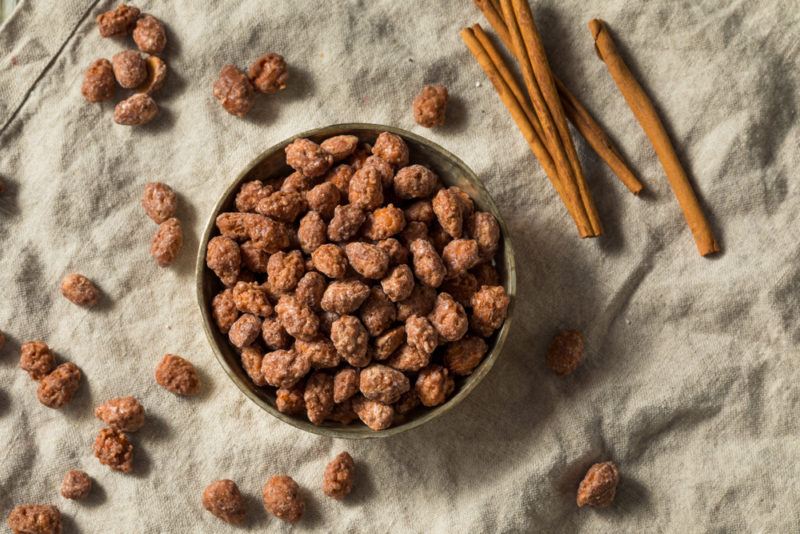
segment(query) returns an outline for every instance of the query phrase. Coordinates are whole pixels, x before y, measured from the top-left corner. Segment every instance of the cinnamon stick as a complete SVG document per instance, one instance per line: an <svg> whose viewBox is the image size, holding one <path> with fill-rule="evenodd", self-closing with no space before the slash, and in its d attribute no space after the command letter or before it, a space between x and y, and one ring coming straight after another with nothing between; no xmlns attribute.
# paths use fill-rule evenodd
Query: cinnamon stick
<svg viewBox="0 0 800 534"><path fill-rule="evenodd" d="M557 132L558 138L572 169L573 176L578 188L581 199L591 224L594 235L598 236L602 234L602 228L597 210L588 188L567 123L543 43L537 28L527 0L511 0L514 16L525 46L532 68ZM500 4L504 7L504 16L508 24L511 15L505 10L507 0ZM512 29L512 41L515 34Z"/></svg>
<svg viewBox="0 0 800 534"><path fill-rule="evenodd" d="M589 23L589 29L592 35L598 55L606 64L611 75L619 89L653 146L694 238L699 253L703 256L719 252L720 248L714 237L709 223L702 209L686 173L681 164L673 146L652 102L620 56L604 22L594 18Z"/></svg>
<svg viewBox="0 0 800 534"><path fill-rule="evenodd" d="M571 91L558 78L554 76L556 84L563 107L567 117L581 134L595 152L608 166L619 179L633 194L638 195L645 187L627 165L619 151L600 125Z"/></svg>
<svg viewBox="0 0 800 534"><path fill-rule="evenodd" d="M553 77L556 83L567 118L577 129L591 147L631 192L638 194L644 187L628 166L610 138L588 110L554 73ZM475 4L482 12L505 47L513 54L514 48L505 22L503 18L498 4L499 0L475 0Z"/></svg>
<svg viewBox="0 0 800 534"><path fill-rule="evenodd" d="M544 169L546 174L573 218L577 227L578 223L573 213L569 209L559 177L552 158L533 127L526 113L516 95L522 95L521 90L500 56L488 40L478 24L470 28L461 29L460 36L495 88L502 101L525 138L530 148ZM487 51L483 43L487 43L491 51Z"/></svg>
<svg viewBox="0 0 800 534"><path fill-rule="evenodd" d="M595 230L587 213L586 206L582 199L573 170L546 102L541 92L528 54L512 11L511 0L501 0L501 4L514 49L531 102L544 132L544 136L542 140L546 145L555 164L565 195L568 208L575 213L578 223L578 227L581 237L594 237L598 235Z"/></svg>

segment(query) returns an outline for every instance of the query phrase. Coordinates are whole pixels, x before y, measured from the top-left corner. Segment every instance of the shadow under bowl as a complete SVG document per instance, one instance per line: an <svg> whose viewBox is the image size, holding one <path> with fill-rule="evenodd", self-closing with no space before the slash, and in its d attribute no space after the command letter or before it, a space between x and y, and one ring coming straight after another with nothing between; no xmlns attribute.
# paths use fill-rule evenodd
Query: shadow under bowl
<svg viewBox="0 0 800 534"><path fill-rule="evenodd" d="M473 171L461 160L435 143L405 130L382 125L354 123L334 125L301 133L271 147L250 162L226 190L211 213L202 236L196 264L196 291L205 332L219 363L230 378L247 397L271 415L299 429L324 436L348 439L366 439L388 437L415 428L436 418L456 407L472 392L488 373L499 357L509 332L516 293L516 278L514 254L507 227L490 195ZM234 201L241 184L253 180L267 181L274 178L287 176L293 170L286 164L284 148L296 138L307 138L319 143L329 137L345 134L356 135L362 142L373 143L379 134L385 131L403 137L409 148L411 162L425 165L431 168L447 186L458 186L472 198L479 210L489 212L498 220L503 238L494 263L511 302L505 324L488 340L489 350L483 360L470 376L456 378L456 393L442 405L432 408L419 408L409 414L404 422L381 431L374 431L356 422L347 426L328 422L318 427L305 419L281 413L276 409L274 389L255 386L241 366L239 355L223 333L217 327L211 314L211 302L214 296L224 288L213 272L205 264L207 242L219 233L214 222L220 213L235 210Z"/></svg>

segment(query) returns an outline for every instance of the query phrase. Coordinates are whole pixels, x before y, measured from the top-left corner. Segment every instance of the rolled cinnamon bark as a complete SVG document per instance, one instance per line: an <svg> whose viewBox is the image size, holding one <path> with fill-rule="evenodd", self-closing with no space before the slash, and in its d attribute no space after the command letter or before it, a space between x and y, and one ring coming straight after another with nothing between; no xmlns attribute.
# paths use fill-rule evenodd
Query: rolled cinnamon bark
<svg viewBox="0 0 800 534"><path fill-rule="evenodd" d="M514 16L540 90L547 106L558 136L559 146L562 147L568 161L583 204L591 224L594 235L598 236L602 234L602 228L597 210L588 188L567 123L566 119L542 40L537 28L527 0L511 0ZM501 3L505 20L508 22L511 16L506 10L506 0ZM514 31L512 30L512 42L514 39Z"/></svg>
<svg viewBox="0 0 800 534"><path fill-rule="evenodd" d="M508 110L527 142L530 148L542 166L551 183L578 227L580 231L577 220L567 201L555 166L549 153L536 132L516 95L522 95L522 91L516 82L499 54L489 41L478 24L470 28L461 29L460 36L495 88L504 105ZM489 52L484 47L484 43L488 44ZM493 61L497 59L498 65Z"/></svg>
<svg viewBox="0 0 800 534"><path fill-rule="evenodd" d="M617 51L615 44L604 22L598 19L592 19L588 25L593 38L598 56L604 61L617 86L652 144L659 159L693 236L699 253L703 256L719 252L720 248L713 235L711 228L665 129L651 101Z"/></svg>
<svg viewBox="0 0 800 534"><path fill-rule="evenodd" d="M588 110L554 73L553 77L556 83L565 113L570 122L574 125L592 148L631 192L638 194L644 187L632 171L610 138ZM501 13L498 0L474 0L476 5L482 12L505 47L513 54L514 49L508 29Z"/></svg>
<svg viewBox="0 0 800 534"><path fill-rule="evenodd" d="M596 231L587 213L587 207L583 201L573 169L561 140L558 130L541 90L519 27L512 10L511 0L501 0L501 5L514 48L514 53L521 69L531 102L544 132L544 136L542 140L546 145L554 161L565 195L568 206L575 211L580 235L584 237L594 237L599 235Z"/></svg>

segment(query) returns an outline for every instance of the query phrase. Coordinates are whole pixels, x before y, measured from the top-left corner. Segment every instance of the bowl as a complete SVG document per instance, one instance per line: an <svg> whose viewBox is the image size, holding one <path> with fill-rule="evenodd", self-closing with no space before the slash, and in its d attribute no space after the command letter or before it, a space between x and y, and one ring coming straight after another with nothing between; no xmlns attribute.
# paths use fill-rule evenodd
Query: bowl
<svg viewBox="0 0 800 534"><path fill-rule="evenodd" d="M196 291L205 333L219 363L228 376L249 399L271 415L299 429L319 435L348 439L366 439L387 437L401 433L433 420L457 406L473 391L489 372L499 357L510 327L516 290L515 261L508 230L494 202L474 172L461 160L435 143L408 131L383 125L354 123L334 125L297 134L267 149L247 165L226 189L210 215L201 239L196 265ZM209 240L219 233L214 222L220 213L234 210L235 196L241 184L254 179L266 180L287 175L293 171L285 163L284 148L296 138L308 138L317 142L329 137L342 134L356 135L363 142L373 143L379 133L386 130L403 138L409 146L412 163L421 163L430 167L447 186L455 185L467 192L480 210L491 212L501 227L502 241L495 262L504 287L511 300L505 324L488 340L489 350L483 360L470 376L456 378L456 393L442 405L413 413L405 422L381 431L374 431L356 422L348 426L331 423L317 426L306 420L279 412L275 405L275 394L271 391L254 385L241 366L239 355L229 343L226 335L219 331L212 317L210 305L213 298L224 287L205 263L206 247Z"/></svg>

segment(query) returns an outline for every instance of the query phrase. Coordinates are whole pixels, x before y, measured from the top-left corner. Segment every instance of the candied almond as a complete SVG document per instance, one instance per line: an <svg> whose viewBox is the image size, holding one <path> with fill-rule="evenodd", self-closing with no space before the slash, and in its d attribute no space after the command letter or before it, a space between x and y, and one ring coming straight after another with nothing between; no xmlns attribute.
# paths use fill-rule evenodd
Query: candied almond
<svg viewBox="0 0 800 534"><path fill-rule="evenodd" d="M227 479L214 481L204 489L202 496L202 504L204 508L220 519L228 523L236 525L242 524L245 520L246 514L245 500L235 482Z"/></svg>
<svg viewBox="0 0 800 534"><path fill-rule="evenodd" d="M446 399L454 389L454 382L447 369L438 365L432 365L420 371L415 386L415 390L422 404L427 407L433 407L444 403Z"/></svg>
<svg viewBox="0 0 800 534"><path fill-rule="evenodd" d="M476 241L471 239L454 239L446 244L443 248L442 255L442 259L450 278L463 274L469 269L476 265L480 260L480 254L479 247Z"/></svg>
<svg viewBox="0 0 800 534"><path fill-rule="evenodd" d="M41 341L29 341L21 345L20 350L20 368L27 372L33 380L40 380L49 374L55 367L55 357L47 344Z"/></svg>
<svg viewBox="0 0 800 534"><path fill-rule="evenodd" d="M114 121L118 124L128 126L134 126L143 125L153 120L158 114L158 107L154 100L147 94L141 93L137 93L124 100L120 101L115 107L114 114Z"/></svg>
<svg viewBox="0 0 800 534"><path fill-rule="evenodd" d="M342 452L329 462L324 472L323 479L323 492L328 496L338 500L344 499L352 491L355 474L355 464L350 454L346 452Z"/></svg>
<svg viewBox="0 0 800 534"><path fill-rule="evenodd" d="M212 90L214 98L218 101L227 112L238 117L244 117L254 105L254 90L252 84L244 73L235 66L229 64L224 66L220 72L219 78L214 82Z"/></svg>
<svg viewBox="0 0 800 534"><path fill-rule="evenodd" d="M359 378L359 390L367 399L376 400L385 404L392 404L399 400L400 396L411 388L408 378L401 372L385 365L377 364L372 364L360 371Z"/></svg>
<svg viewBox="0 0 800 534"><path fill-rule="evenodd" d="M261 331L261 320L255 315L248 313L244 313L237 319L231 327L228 334L229 340L234 346L240 349L250 345L257 340Z"/></svg>
<svg viewBox="0 0 800 534"><path fill-rule="evenodd" d="M431 323L436 329L443 340L451 342L456 341L464 336L468 328L469 324L467 315L462 305L457 302L448 293L440 293L437 296L434 308L428 316Z"/></svg>
<svg viewBox="0 0 800 534"><path fill-rule="evenodd" d="M271 514L283 521L290 523L295 523L300 520L305 509L305 502L298 485L291 477L284 475L278 475L270 478L264 486L262 492L263 503L266 510Z"/></svg>
<svg viewBox="0 0 800 534"><path fill-rule="evenodd" d="M134 41L140 50L149 54L158 54L162 52L166 45L166 33L163 25L157 18L147 14L143 14L136 22L132 35Z"/></svg>
<svg viewBox="0 0 800 534"><path fill-rule="evenodd" d="M87 473L81 470L70 470L64 475L60 489L60 494L65 498L73 500L78 500L87 497L91 490L92 486L92 480Z"/></svg>
<svg viewBox="0 0 800 534"><path fill-rule="evenodd" d="M316 177L324 175L330 168L333 163L333 156L328 153L317 144L308 139L298 138L285 147L286 163L295 170L300 172L307 177Z"/></svg>
<svg viewBox="0 0 800 534"><path fill-rule="evenodd" d="M409 150L404 140L398 135L387 132L383 132L378 135L371 152L380 157L387 162L396 167L404 167L408 164L409 158Z"/></svg>
<svg viewBox="0 0 800 534"><path fill-rule="evenodd" d="M405 342L405 326L398 326L373 339L373 344L372 351L374 359L379 360L383 360L387 358Z"/></svg>
<svg viewBox="0 0 800 534"><path fill-rule="evenodd" d="M112 428L103 428L97 436L93 445L93 450L94 454L102 464L107 466L114 470L126 473L132 472L133 466L133 446L123 432Z"/></svg>
<svg viewBox="0 0 800 534"><path fill-rule="evenodd" d="M465 337L457 341L448 344L445 351L444 360L446 367L453 373L460 376L470 375L473 371L482 360L488 349L486 342L481 337Z"/></svg>
<svg viewBox="0 0 800 534"><path fill-rule="evenodd" d="M319 146L333 157L334 162L338 162L343 160L353 154L357 147L359 142L358 137L351 135L338 135L324 140Z"/></svg>
<svg viewBox="0 0 800 534"><path fill-rule="evenodd" d="M413 265L414 273L419 280L425 285L432 288L436 288L440 286L444 280L446 273L446 268L441 258L434 248L430 241L423 239L415 239L409 246L413 259Z"/></svg>
<svg viewBox="0 0 800 534"><path fill-rule="evenodd" d="M405 325L406 339L408 344L420 351L431 355L438 346L438 332L426 317L417 315L413 315L406 320Z"/></svg>
<svg viewBox="0 0 800 534"><path fill-rule="evenodd" d="M75 394L80 384L81 372L75 364L68 362L59 365L52 371L40 380L37 390L37 397L40 402L47 407L57 409L62 407L71 401Z"/></svg>
<svg viewBox="0 0 800 534"><path fill-rule="evenodd" d="M470 325L474 331L486 338L501 327L506 317L510 299L502 286L482 286L473 296L471 301L472 307L472 315L470 319Z"/></svg>
<svg viewBox="0 0 800 534"><path fill-rule="evenodd" d="M235 284L232 293L234 302L238 310L243 313L252 314L257 316L266 317L272 315L273 309L266 292L262 286L256 282L248 282L240 281Z"/></svg>
<svg viewBox="0 0 800 534"><path fill-rule="evenodd" d="M336 372L334 376L333 399L336 404L340 404L350 398L358 392L359 384L359 370L350 367L346 367Z"/></svg>
<svg viewBox="0 0 800 534"><path fill-rule="evenodd" d="M136 7L127 5L123 3L118 6L113 10L108 11L101 14L96 17L99 31L102 37L109 37L115 35L125 34L130 32L140 15L140 10Z"/></svg>
<svg viewBox="0 0 800 534"><path fill-rule="evenodd" d="M286 88L288 77L288 71L286 63L284 59L280 54L274 53L266 53L255 60L249 67L248 72L248 76L255 89L264 94L274 94Z"/></svg>
<svg viewBox="0 0 800 534"><path fill-rule="evenodd" d="M145 58L147 76L140 86L135 89L136 92L151 95L162 88L166 80L167 72L167 64L160 58L152 55Z"/></svg>
<svg viewBox="0 0 800 534"><path fill-rule="evenodd" d="M367 285L357 280L332 281L324 292L321 304L323 310L340 314L346 314L351 313L358 309L369 296L370 290Z"/></svg>
<svg viewBox="0 0 800 534"><path fill-rule="evenodd" d="M141 54L133 50L125 50L115 54L112 58L112 66L115 77L120 86L127 89L132 89L141 85L147 79L147 69L146 64Z"/></svg>
<svg viewBox="0 0 800 534"><path fill-rule="evenodd" d="M416 372L425 367L430 363L431 355L419 350L415 347L408 344L404 343L390 356L386 363L389 366L400 371L407 372Z"/></svg>
<svg viewBox="0 0 800 534"><path fill-rule="evenodd" d="M226 333L230 330L230 328L239 316L239 311L237 310L232 290L228 288L217 294L212 300L212 315L217 325L221 332Z"/></svg>
<svg viewBox="0 0 800 534"><path fill-rule="evenodd" d="M293 295L282 295L275 307L280 323L289 335L298 339L309 341L313 340L319 332L319 320L311 308L302 303Z"/></svg>
<svg viewBox="0 0 800 534"><path fill-rule="evenodd" d="M394 407L376 401L367 399L362 396L356 396L352 401L353 409L358 417L366 426L375 431L383 430L390 427L394 418Z"/></svg>
<svg viewBox="0 0 800 534"><path fill-rule="evenodd" d="M167 185L160 182L149 182L145 184L141 205L148 217L158 224L162 223L175 216L177 209L177 194Z"/></svg>
<svg viewBox="0 0 800 534"><path fill-rule="evenodd" d="M584 352L584 339L580 332L573 330L566 330L558 333L553 337L547 352L546 359L546 363L549 368L559 376L565 376L570 374L575 371L582 361Z"/></svg>
<svg viewBox="0 0 800 534"><path fill-rule="evenodd" d="M383 182L381 174L379 170L373 166L364 166L353 174L349 184L348 195L349 202L356 207L366 210L373 210L379 208L382 204L384 200L383 191Z"/></svg>
<svg viewBox="0 0 800 534"><path fill-rule="evenodd" d="M144 425L145 417L145 412L143 407L139 401L134 397L130 396L122 397L112 398L96 408L94 413L96 417L106 423L109 427L126 432L134 432L140 429Z"/></svg>
<svg viewBox="0 0 800 534"><path fill-rule="evenodd" d="M279 388L276 392L276 406L279 411L290 415L298 415L305 414L304 387L301 382L290 388Z"/></svg>
<svg viewBox="0 0 800 534"><path fill-rule="evenodd" d="M229 238L224 236L215 236L208 242L206 252L206 265L214 272L224 285L231 287L235 285L239 277L241 266L241 254L239 246L236 242Z"/></svg>
<svg viewBox="0 0 800 534"><path fill-rule="evenodd" d="M412 104L414 120L421 126L428 128L444 125L448 98L448 89L443 85L438 84L424 86L414 99Z"/></svg>
<svg viewBox="0 0 800 534"><path fill-rule="evenodd" d="M617 486L619 482L619 472L617 466L612 462L608 461L606 462L593 464L589 469L579 486L576 499L578 507L582 507L588 505L594 507L607 507L611 505L615 497Z"/></svg>
<svg viewBox="0 0 800 534"><path fill-rule="evenodd" d="M189 396L197 394L200 389L200 378L193 364L187 360L179 356L166 353L156 368L155 375L156 382L162 387L175 394L185 396Z"/></svg>
<svg viewBox="0 0 800 534"><path fill-rule="evenodd" d="M389 265L389 256L378 246L362 242L354 241L345 245L345 250L349 263L357 273L366 278L375 279L379 279L383 277Z"/></svg>
<svg viewBox="0 0 800 534"><path fill-rule="evenodd" d="M10 530L15 534L61 534L62 530L62 524L61 515L57 507L51 505L33 504L22 504L14 507L9 514L7 520L7 524Z"/></svg>
<svg viewBox="0 0 800 534"><path fill-rule="evenodd" d="M319 213L323 219L330 220L334 215L336 206L340 204L341 194L338 188L332 182L324 182L315 186L308 191L305 196L307 202L310 209Z"/></svg>
<svg viewBox="0 0 800 534"><path fill-rule="evenodd" d="M85 72L83 81L81 87L81 92L85 99L90 102L98 102L110 99L114 96L116 85L112 65L110 61L104 58L100 58L93 61Z"/></svg>
<svg viewBox="0 0 800 534"><path fill-rule="evenodd" d="M415 164L398 170L394 177L394 191L398 198L404 199L427 198L433 194L438 183L438 177L429 169L423 165Z"/></svg>
<svg viewBox="0 0 800 534"><path fill-rule="evenodd" d="M358 206L351 204L335 206L334 215L328 226L328 238L332 241L340 242L345 241L356 235L366 218L365 212Z"/></svg>
<svg viewBox="0 0 800 534"><path fill-rule="evenodd" d="M333 377L326 373L318 371L312 374L307 381L304 392L304 399L307 417L312 424L321 425L332 412L334 405L333 393L334 389Z"/></svg>
<svg viewBox="0 0 800 534"><path fill-rule="evenodd" d="M262 338L267 347L273 350L284 349L288 348L291 344L291 338L282 325L280 321L277 317L271 317L269 318L265 318L262 324Z"/></svg>
<svg viewBox="0 0 800 534"><path fill-rule="evenodd" d="M354 367L365 367L369 362L370 356L368 352L368 347L369 337L366 330L358 318L350 315L342 315L332 324L331 331L331 338L338 352L348 363Z"/></svg>

